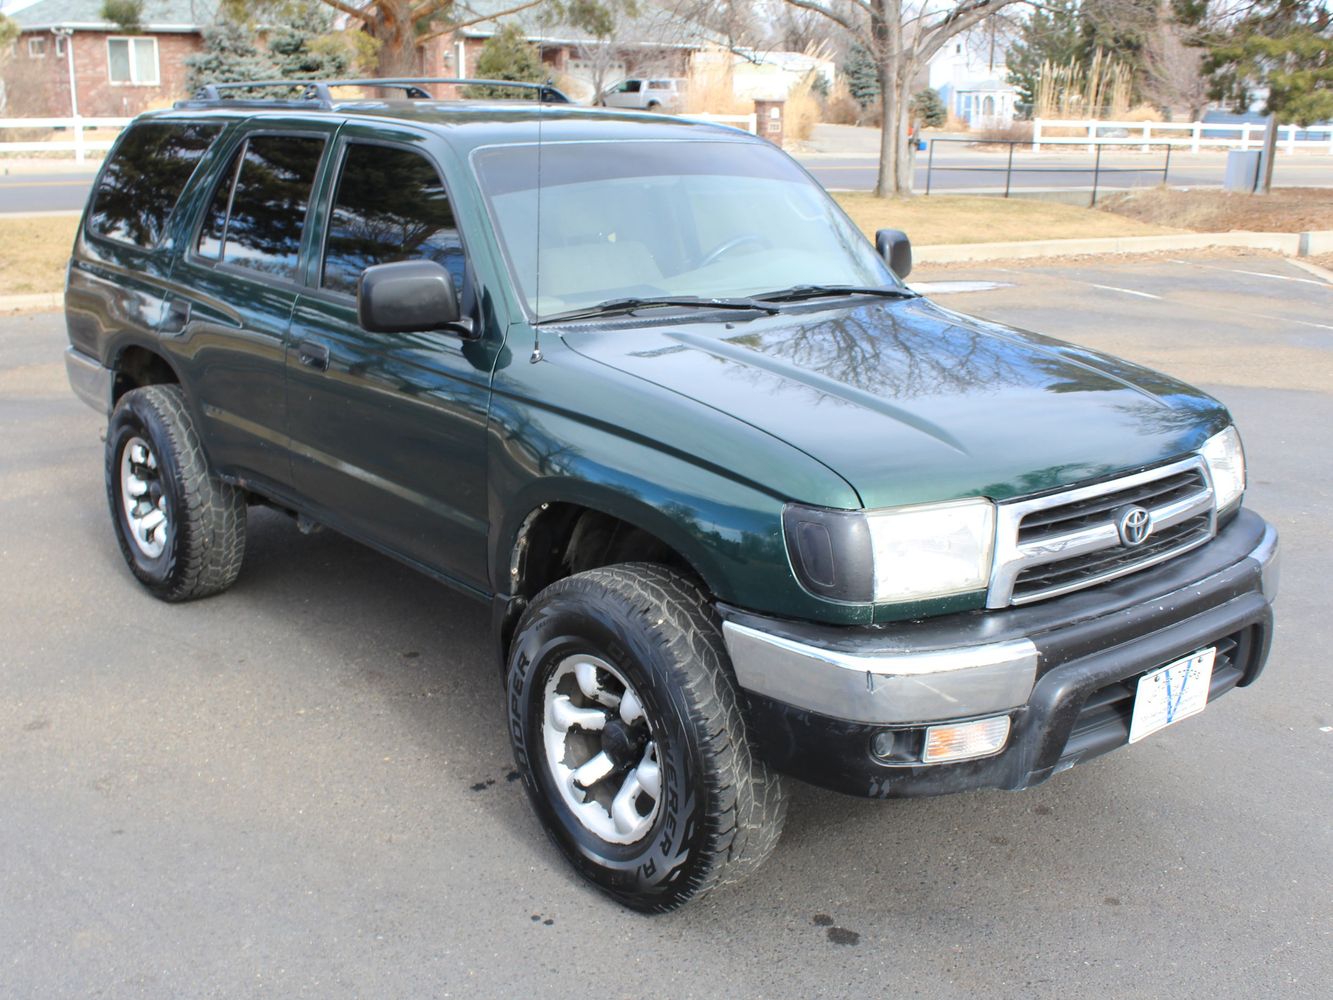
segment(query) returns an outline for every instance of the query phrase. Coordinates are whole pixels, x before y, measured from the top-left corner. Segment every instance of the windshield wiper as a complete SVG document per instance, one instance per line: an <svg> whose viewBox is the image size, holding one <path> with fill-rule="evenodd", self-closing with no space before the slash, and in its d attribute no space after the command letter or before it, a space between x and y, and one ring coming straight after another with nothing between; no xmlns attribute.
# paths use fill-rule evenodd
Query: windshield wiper
<svg viewBox="0 0 1333 1000"><path fill-rule="evenodd" d="M915 298L918 294L907 289L873 286L833 285L819 285L805 284L758 295L754 297L764 302L791 302L824 297L839 297L863 295L900 299Z"/></svg>
<svg viewBox="0 0 1333 1000"><path fill-rule="evenodd" d="M647 308L683 307L713 310L735 310L758 311L772 315L781 311L776 305L753 298L703 298L696 296L661 296L657 297L632 297L613 299L591 306L542 317L537 323L543 324L621 314Z"/></svg>

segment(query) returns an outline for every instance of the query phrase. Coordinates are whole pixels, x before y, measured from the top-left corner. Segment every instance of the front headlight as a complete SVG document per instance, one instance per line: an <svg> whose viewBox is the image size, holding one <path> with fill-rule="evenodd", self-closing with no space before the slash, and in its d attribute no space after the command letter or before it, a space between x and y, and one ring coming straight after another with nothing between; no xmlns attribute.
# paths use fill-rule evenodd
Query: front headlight
<svg viewBox="0 0 1333 1000"><path fill-rule="evenodd" d="M1200 449L1200 453L1208 466L1214 489L1216 510L1221 512L1239 502L1246 488L1245 458L1242 443L1236 428L1232 425L1208 439Z"/></svg>
<svg viewBox="0 0 1333 1000"><path fill-rule="evenodd" d="M783 511L784 530L792 566L802 584L811 592L830 599L856 603L897 603L985 590L990 577L994 548L995 504L981 497L951 502L868 511L840 511L789 504Z"/></svg>

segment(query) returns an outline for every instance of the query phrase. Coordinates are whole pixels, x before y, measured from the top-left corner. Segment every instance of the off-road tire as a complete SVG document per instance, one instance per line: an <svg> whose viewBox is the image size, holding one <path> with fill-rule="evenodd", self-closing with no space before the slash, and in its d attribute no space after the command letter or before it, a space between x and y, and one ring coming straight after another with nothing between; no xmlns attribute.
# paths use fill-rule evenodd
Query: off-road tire
<svg viewBox="0 0 1333 1000"><path fill-rule="evenodd" d="M136 578L155 596L170 603L210 596L226 589L235 581L243 563L246 538L246 499L243 492L211 475L180 387L173 385L152 385L131 390L118 401L110 419L106 442L106 488L116 537L125 560ZM148 442L159 466L161 491L165 495L170 529L164 551L153 559L135 544L122 500L121 463L127 444L136 438Z"/></svg>
<svg viewBox="0 0 1333 1000"><path fill-rule="evenodd" d="M533 806L551 838L581 874L625 906L652 914L670 911L716 887L748 875L769 856L780 836L787 807L780 778L754 753L715 611L703 591L684 574L653 563L627 563L580 573L554 583L537 595L518 623L508 659L507 684L510 730L516 761ZM577 653L594 655L609 663L633 684L651 721L661 770L661 807L651 830L638 842L619 846L598 838L574 817L556 790L542 735L546 683L558 663Z"/></svg>

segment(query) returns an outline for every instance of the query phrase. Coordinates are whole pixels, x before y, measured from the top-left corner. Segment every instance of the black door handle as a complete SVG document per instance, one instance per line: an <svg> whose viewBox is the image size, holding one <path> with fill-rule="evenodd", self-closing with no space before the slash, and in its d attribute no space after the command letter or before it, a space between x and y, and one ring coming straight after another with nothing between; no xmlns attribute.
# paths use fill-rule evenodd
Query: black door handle
<svg viewBox="0 0 1333 1000"><path fill-rule="evenodd" d="M298 345L298 358L301 364L320 371L327 371L329 364L329 348L324 344L310 340L303 340Z"/></svg>

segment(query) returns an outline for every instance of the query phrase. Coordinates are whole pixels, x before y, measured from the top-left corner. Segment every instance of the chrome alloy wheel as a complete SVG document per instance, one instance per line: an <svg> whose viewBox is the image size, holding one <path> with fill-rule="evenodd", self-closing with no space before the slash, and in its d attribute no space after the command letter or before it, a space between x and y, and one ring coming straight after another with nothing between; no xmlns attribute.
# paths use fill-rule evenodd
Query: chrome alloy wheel
<svg viewBox="0 0 1333 1000"><path fill-rule="evenodd" d="M564 658L556 667L545 686L543 736L547 765L564 802L587 830L610 844L631 844L643 838L651 828L660 810L661 774L652 728L636 691L614 667L598 657L579 654Z"/></svg>
<svg viewBox="0 0 1333 1000"><path fill-rule="evenodd" d="M138 436L129 439L122 450L120 466L121 499L132 539L139 550L148 558L155 559L161 556L167 544L171 527L167 511L167 500L161 475L156 457L148 443Z"/></svg>

